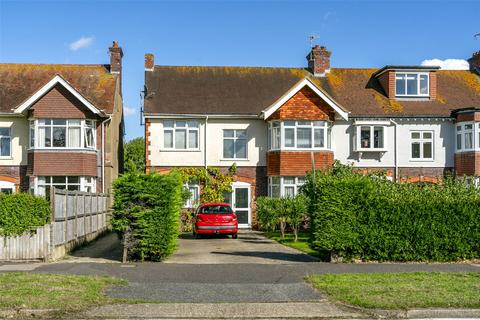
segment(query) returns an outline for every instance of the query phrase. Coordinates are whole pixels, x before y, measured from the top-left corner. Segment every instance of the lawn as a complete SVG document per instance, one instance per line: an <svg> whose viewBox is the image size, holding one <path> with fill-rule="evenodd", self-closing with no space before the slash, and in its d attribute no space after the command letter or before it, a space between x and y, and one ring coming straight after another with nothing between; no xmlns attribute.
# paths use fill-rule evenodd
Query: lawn
<svg viewBox="0 0 480 320"><path fill-rule="evenodd" d="M419 273L373 274L335 274L317 275L309 277L307 281L334 300L366 308L393 309L429 308L433 307L444 308L480 308L480 273L439 273L417 272Z"/></svg>
<svg viewBox="0 0 480 320"><path fill-rule="evenodd" d="M0 273L0 310L13 309L19 308L26 309L59 309L63 312L76 311L84 309L88 307L111 303L120 301L117 299L110 298L104 295L104 289L109 285L123 285L127 284L125 280L116 279L108 277L82 276L72 275L58 275L27 273Z"/></svg>
<svg viewBox="0 0 480 320"><path fill-rule="evenodd" d="M281 239L280 232L265 232L264 235L270 239L274 240L286 246L299 250L313 256L319 257L319 253L309 247L309 241L310 233L305 232L301 232L298 234L298 238L296 242L294 240L294 235L289 233L286 234L284 239Z"/></svg>

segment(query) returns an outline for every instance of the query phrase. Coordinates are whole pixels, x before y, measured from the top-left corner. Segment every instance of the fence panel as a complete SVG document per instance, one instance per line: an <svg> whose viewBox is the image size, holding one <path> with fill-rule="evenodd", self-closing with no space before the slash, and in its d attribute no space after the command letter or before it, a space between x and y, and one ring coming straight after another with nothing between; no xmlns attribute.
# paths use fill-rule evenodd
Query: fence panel
<svg viewBox="0 0 480 320"><path fill-rule="evenodd" d="M34 229L33 229L31 233L26 233L20 236L0 236L0 260L34 260L43 259L48 256L51 230L52 226L50 224Z"/></svg>

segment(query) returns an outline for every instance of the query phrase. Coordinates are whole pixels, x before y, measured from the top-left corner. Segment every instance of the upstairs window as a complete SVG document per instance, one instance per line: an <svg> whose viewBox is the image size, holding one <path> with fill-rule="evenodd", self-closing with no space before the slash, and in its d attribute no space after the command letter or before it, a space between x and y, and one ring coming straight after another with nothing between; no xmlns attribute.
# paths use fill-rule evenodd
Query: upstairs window
<svg viewBox="0 0 480 320"><path fill-rule="evenodd" d="M385 133L384 135L385 128L384 126L368 125L360 125L356 127L356 146L358 151L381 150L385 150Z"/></svg>
<svg viewBox="0 0 480 320"><path fill-rule="evenodd" d="M0 127L0 157L10 157L11 155L11 135L10 128L2 127Z"/></svg>
<svg viewBox="0 0 480 320"><path fill-rule="evenodd" d="M223 130L223 159L247 159L247 134L246 130L232 130Z"/></svg>
<svg viewBox="0 0 480 320"><path fill-rule="evenodd" d="M433 131L411 131L411 160L433 160Z"/></svg>
<svg viewBox="0 0 480 320"><path fill-rule="evenodd" d="M401 73L397 72L395 77L396 81L396 97L429 97L429 73Z"/></svg>
<svg viewBox="0 0 480 320"><path fill-rule="evenodd" d="M269 124L271 146L269 147L272 149L300 150L311 149L330 149L330 128L327 121L284 121L282 122L276 121Z"/></svg>
<svg viewBox="0 0 480 320"><path fill-rule="evenodd" d="M199 150L199 125L198 121L179 121L167 120L163 122L164 149L187 150Z"/></svg>
<svg viewBox="0 0 480 320"><path fill-rule="evenodd" d="M59 148L80 149L85 148L92 149L96 149L96 122L93 120L67 119L39 119L30 121L30 148Z"/></svg>

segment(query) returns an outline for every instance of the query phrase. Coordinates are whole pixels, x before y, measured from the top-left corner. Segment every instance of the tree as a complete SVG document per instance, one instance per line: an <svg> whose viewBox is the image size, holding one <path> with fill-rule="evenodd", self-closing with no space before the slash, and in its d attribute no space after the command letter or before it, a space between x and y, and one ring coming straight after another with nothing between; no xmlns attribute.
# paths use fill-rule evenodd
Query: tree
<svg viewBox="0 0 480 320"><path fill-rule="evenodd" d="M129 141L124 144L124 148L125 154L124 156L126 160L125 165L125 173L140 172L145 172L145 141L143 137L139 137Z"/></svg>

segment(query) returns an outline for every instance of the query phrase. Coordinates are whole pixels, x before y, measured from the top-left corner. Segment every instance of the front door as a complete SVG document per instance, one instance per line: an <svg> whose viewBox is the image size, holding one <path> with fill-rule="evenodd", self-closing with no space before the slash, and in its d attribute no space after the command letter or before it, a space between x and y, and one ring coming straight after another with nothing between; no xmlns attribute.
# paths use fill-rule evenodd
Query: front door
<svg viewBox="0 0 480 320"><path fill-rule="evenodd" d="M250 197L250 185L246 183L236 182L232 186L233 191L231 194L227 194L225 198L226 202L230 203L237 216L239 228L247 228L251 227L251 220Z"/></svg>

